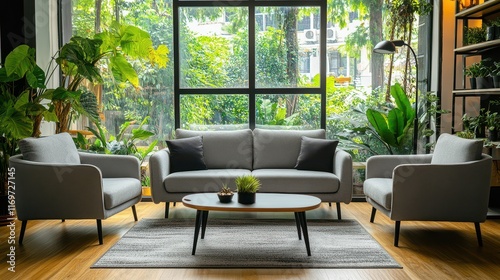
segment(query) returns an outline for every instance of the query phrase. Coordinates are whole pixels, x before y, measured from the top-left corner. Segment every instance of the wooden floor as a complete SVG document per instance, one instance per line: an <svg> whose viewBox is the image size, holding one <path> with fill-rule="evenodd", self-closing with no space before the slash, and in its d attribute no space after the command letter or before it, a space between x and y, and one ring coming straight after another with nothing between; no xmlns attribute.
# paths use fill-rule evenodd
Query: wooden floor
<svg viewBox="0 0 500 280"><path fill-rule="evenodd" d="M354 202L348 205L342 205L342 214L344 219L357 219L373 237L402 265L404 269L90 269L89 267L115 243L119 240L124 233L134 225L132 211L128 209L108 219L103 222L104 244L98 246L95 221L29 221L23 246L16 245L16 272L8 272L6 262L10 246L7 242L10 232L7 227L0 228L0 253L2 257L0 279L169 279L402 279L500 279L500 220L487 220L482 226L484 247L478 247L473 223L402 222L399 248L393 247L393 222L379 212L374 223L369 223L369 219L371 207L365 202ZM142 201L137 207L139 218L162 218L164 206ZM331 207L324 203L321 208L308 212L308 218L336 218L335 206ZM171 218L194 217L194 210L177 205L171 208ZM16 222L16 235L19 235L20 223Z"/></svg>

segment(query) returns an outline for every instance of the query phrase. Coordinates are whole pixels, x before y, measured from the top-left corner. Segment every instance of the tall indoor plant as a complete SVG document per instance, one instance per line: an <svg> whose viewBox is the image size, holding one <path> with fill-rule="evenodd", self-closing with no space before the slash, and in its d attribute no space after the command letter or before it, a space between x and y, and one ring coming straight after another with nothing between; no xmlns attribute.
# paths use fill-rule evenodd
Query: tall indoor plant
<svg viewBox="0 0 500 280"><path fill-rule="evenodd" d="M80 97L85 90L81 87L84 80L96 84L103 83L103 73L109 69L116 85L128 82L138 89L140 85L137 72L131 64L135 61L146 61L161 68L166 68L168 49L165 45L160 45L155 49L149 34L135 26L114 23L109 29L95 35L94 38L72 37L69 42L62 47L57 56L56 61L60 67L63 74L61 86L54 90L50 90L50 95L58 120L56 127L56 133L67 131L70 123L70 113L74 110L78 110Z"/></svg>

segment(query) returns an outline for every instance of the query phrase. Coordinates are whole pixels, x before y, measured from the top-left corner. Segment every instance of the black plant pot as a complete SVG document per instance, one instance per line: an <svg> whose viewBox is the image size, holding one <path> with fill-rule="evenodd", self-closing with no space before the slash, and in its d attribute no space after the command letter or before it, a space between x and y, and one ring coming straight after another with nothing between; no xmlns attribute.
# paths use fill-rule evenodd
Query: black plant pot
<svg viewBox="0 0 500 280"><path fill-rule="evenodd" d="M238 202L242 204L251 204L255 203L256 193L238 193Z"/></svg>
<svg viewBox="0 0 500 280"><path fill-rule="evenodd" d="M477 85L477 89L485 89L492 88L492 82L489 77L477 77L476 80Z"/></svg>
<svg viewBox="0 0 500 280"><path fill-rule="evenodd" d="M222 203L230 203L232 200L234 194L228 195L222 195L218 194L219 201Z"/></svg>
<svg viewBox="0 0 500 280"><path fill-rule="evenodd" d="M471 89L477 89L477 87L476 78L470 78L470 81Z"/></svg>
<svg viewBox="0 0 500 280"><path fill-rule="evenodd" d="M498 141L499 137L498 138L499 131L495 130L491 131L492 130L487 131L489 132L488 139L491 141Z"/></svg>
<svg viewBox="0 0 500 280"><path fill-rule="evenodd" d="M496 38L496 27L494 26L488 26L486 29L486 40L488 41L495 40Z"/></svg>
<svg viewBox="0 0 500 280"><path fill-rule="evenodd" d="M493 76L492 79L493 79L493 83L495 88L500 88L500 76Z"/></svg>
<svg viewBox="0 0 500 280"><path fill-rule="evenodd" d="M500 39L500 26L496 26L495 29L495 39Z"/></svg>

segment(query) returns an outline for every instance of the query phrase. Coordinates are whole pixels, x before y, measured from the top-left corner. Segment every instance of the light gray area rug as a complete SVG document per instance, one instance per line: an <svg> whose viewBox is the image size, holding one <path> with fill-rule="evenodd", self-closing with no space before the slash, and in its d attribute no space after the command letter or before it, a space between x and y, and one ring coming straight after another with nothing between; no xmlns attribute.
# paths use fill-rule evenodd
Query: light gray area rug
<svg viewBox="0 0 500 280"><path fill-rule="evenodd" d="M209 219L204 239L198 239L196 255L191 255L194 235L194 219L143 219L126 233L121 239L94 264L91 268L402 268L356 220L308 220L308 229L312 256L307 256L304 240L299 240L294 220L257 219L237 220Z"/></svg>

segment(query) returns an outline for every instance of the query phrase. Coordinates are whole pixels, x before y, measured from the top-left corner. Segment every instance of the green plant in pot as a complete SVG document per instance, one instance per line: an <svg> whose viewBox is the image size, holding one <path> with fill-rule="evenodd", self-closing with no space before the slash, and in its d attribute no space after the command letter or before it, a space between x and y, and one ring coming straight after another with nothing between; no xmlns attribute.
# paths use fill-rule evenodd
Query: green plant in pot
<svg viewBox="0 0 500 280"><path fill-rule="evenodd" d="M490 74L493 80L493 84L495 88L500 88L500 62L494 62L492 67L491 70L491 74Z"/></svg>
<svg viewBox="0 0 500 280"><path fill-rule="evenodd" d="M236 178L235 183L237 188L238 196L238 202L242 204L251 204L255 203L256 192L260 189L261 183L258 178L252 175L244 175Z"/></svg>
<svg viewBox="0 0 500 280"><path fill-rule="evenodd" d="M476 78L479 77L479 76L481 72L481 64L478 62L472 64L466 68L465 68L464 72L465 76L469 77L470 81L471 89L476 89L477 87Z"/></svg>
<svg viewBox="0 0 500 280"><path fill-rule="evenodd" d="M486 111L485 117L487 130L488 130L488 139L491 141L497 141L498 139L498 135L500 131L500 117L497 112L494 112Z"/></svg>
<svg viewBox="0 0 500 280"><path fill-rule="evenodd" d="M491 77L492 68L488 65L487 66L488 60L481 60L479 63L479 71L478 75L476 79L477 88L480 89L484 89L491 88L493 87Z"/></svg>
<svg viewBox="0 0 500 280"><path fill-rule="evenodd" d="M486 28L484 27L464 27L464 45L471 45L481 43L486 41Z"/></svg>
<svg viewBox="0 0 500 280"><path fill-rule="evenodd" d="M225 184L221 186L221 188L217 194L219 199L221 203L229 203L231 202L234 195L233 191Z"/></svg>

